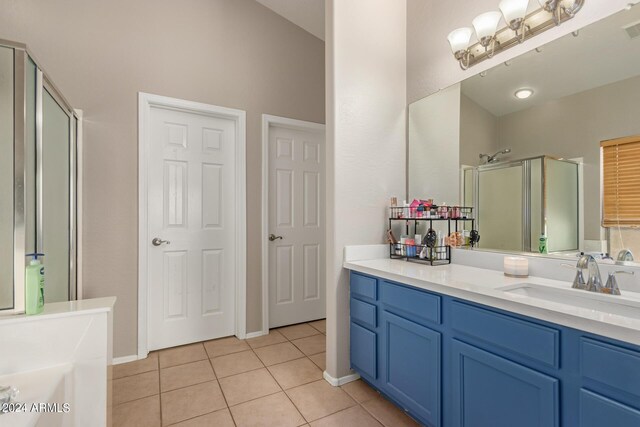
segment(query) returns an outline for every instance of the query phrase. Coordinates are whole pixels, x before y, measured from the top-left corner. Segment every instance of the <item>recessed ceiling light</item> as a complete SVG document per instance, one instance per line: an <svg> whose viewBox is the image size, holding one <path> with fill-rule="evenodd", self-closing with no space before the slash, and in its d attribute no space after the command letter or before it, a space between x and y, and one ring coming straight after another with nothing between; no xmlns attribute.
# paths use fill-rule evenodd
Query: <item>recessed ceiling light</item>
<svg viewBox="0 0 640 427"><path fill-rule="evenodd" d="M519 99L526 99L530 97L534 94L534 91L531 89L520 89L515 92L515 97Z"/></svg>

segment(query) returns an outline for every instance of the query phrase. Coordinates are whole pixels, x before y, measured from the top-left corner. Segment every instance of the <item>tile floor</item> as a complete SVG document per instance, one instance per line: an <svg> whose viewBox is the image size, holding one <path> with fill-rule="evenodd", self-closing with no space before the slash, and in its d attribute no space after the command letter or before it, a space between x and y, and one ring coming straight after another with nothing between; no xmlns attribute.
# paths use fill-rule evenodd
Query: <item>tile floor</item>
<svg viewBox="0 0 640 427"><path fill-rule="evenodd" d="M184 427L217 426L312 426L317 427L350 426L418 426L413 420L360 380L338 388L331 386L321 378L325 365L325 320L271 330L269 335L246 340L231 337L173 348L151 353L147 359L115 366L113 372L113 427L178 426Z"/></svg>

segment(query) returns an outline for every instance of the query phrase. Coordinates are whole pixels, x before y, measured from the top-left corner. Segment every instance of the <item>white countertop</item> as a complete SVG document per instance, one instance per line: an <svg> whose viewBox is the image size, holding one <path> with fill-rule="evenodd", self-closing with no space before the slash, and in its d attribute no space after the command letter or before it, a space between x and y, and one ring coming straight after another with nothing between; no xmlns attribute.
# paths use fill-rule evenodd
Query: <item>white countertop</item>
<svg viewBox="0 0 640 427"><path fill-rule="evenodd" d="M640 316L633 318L609 312L580 307L570 304L569 297L566 304L520 295L515 295L496 289L509 285L528 283L564 289L569 289L572 283L530 276L526 278L509 278L499 271L454 264L443 266L431 266L399 260L386 259L357 260L344 261L344 268L434 292L501 309L523 315L635 344L640 346ZM623 291L625 299L640 303L640 294ZM602 296L615 301L616 296Z"/></svg>
<svg viewBox="0 0 640 427"><path fill-rule="evenodd" d="M64 302L50 303L46 303L42 312L36 315L14 314L0 315L0 320L3 324L32 321L38 321L55 318L93 314L101 312L108 312L112 311L117 297L105 297L103 298L98 298Z"/></svg>

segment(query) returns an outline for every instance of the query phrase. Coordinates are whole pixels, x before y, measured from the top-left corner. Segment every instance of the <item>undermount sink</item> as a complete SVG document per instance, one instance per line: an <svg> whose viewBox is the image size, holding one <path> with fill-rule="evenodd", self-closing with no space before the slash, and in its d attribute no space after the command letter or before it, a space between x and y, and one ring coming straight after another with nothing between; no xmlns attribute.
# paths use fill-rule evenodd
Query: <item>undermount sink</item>
<svg viewBox="0 0 640 427"><path fill-rule="evenodd" d="M594 310L605 313L640 319L640 299L628 298L624 296L614 296L569 288L565 289L530 283L521 283L497 288L496 289L517 297L521 296L550 302L564 304Z"/></svg>

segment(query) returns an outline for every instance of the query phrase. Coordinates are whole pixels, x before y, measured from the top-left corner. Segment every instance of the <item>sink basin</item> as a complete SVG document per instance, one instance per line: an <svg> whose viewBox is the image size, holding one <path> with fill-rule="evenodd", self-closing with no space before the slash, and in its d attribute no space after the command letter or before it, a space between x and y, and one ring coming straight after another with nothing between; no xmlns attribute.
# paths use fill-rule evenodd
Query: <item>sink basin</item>
<svg viewBox="0 0 640 427"><path fill-rule="evenodd" d="M525 297L589 309L609 314L619 315L636 319L640 319L640 299L621 296L615 296L590 292L574 289L568 287L565 289L530 283L519 283L521 284L510 285L498 288L496 289L517 297Z"/></svg>

